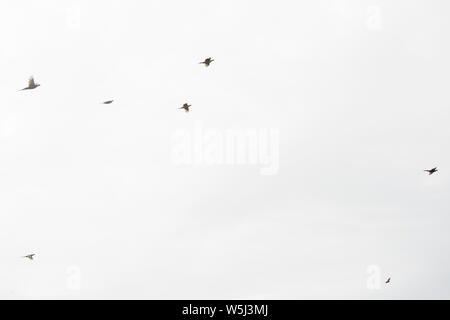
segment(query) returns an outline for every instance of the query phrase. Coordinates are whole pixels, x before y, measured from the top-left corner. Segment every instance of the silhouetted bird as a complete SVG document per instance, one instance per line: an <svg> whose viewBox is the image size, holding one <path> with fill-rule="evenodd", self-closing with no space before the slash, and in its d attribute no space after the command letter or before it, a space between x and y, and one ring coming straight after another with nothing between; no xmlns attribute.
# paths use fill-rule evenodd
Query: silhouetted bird
<svg viewBox="0 0 450 320"><path fill-rule="evenodd" d="M205 67L208 67L211 63L212 62L215 60L210 57L204 60L205 61L198 63L201 64L205 64Z"/></svg>
<svg viewBox="0 0 450 320"><path fill-rule="evenodd" d="M180 108L178 109L185 109L185 112L189 112L189 108L192 106L186 103Z"/></svg>
<svg viewBox="0 0 450 320"><path fill-rule="evenodd" d="M33 260L33 256L35 256L35 254L28 254L30 255L23 256L23 258L27 258L31 260Z"/></svg>
<svg viewBox="0 0 450 320"><path fill-rule="evenodd" d="M423 170L429 173L429 175L431 175L439 170L436 169L438 168L437 167L433 168L429 170Z"/></svg>
<svg viewBox="0 0 450 320"><path fill-rule="evenodd" d="M115 100L109 100L104 102L102 103L104 104L110 104Z"/></svg>
<svg viewBox="0 0 450 320"><path fill-rule="evenodd" d="M390 283L391 278L389 277L386 281L385 283L387 284Z"/></svg>
<svg viewBox="0 0 450 320"><path fill-rule="evenodd" d="M35 82L33 77L32 75L29 79L28 83L28 87L26 87L18 91L27 90L34 89L38 87L39 86L41 85L36 83Z"/></svg>

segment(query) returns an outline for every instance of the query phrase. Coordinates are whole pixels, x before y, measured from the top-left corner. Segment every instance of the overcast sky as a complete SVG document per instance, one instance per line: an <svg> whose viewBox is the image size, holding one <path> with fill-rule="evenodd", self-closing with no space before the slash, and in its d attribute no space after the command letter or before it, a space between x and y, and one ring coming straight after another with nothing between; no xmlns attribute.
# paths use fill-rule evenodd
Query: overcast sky
<svg viewBox="0 0 450 320"><path fill-rule="evenodd" d="M450 298L450 198L450 114L449 77L450 2L443 0L352 0L258 1L238 0L144 1L132 0L60 1L3 0L0 9L0 298L17 299L118 299L331 299ZM223 135L241 130L260 134L256 145L246 147L260 150L268 141L270 164L278 166L269 174L263 174L265 165L259 157L255 163L178 163L172 157L180 142L174 139L181 131L193 145L200 142L195 130ZM32 74L41 87L20 92ZM210 56L215 60L208 68L198 63ZM430 177L423 170L437 166L440 170ZM190 113L178 109L185 102L192 104ZM20 258L27 253L36 253L35 261ZM384 284L386 277L393 277L389 286ZM274 131L273 140L263 134ZM114 98L109 106L100 103Z"/></svg>

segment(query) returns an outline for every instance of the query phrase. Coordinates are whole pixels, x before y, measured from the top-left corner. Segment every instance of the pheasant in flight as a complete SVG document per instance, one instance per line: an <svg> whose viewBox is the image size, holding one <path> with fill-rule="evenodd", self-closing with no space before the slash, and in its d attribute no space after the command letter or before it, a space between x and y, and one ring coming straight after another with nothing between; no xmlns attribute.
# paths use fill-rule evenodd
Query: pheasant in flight
<svg viewBox="0 0 450 320"><path fill-rule="evenodd" d="M210 62L212 62L215 60L210 57L204 60L205 61L198 63L200 64L204 64L206 68L207 67L212 63Z"/></svg>
<svg viewBox="0 0 450 320"><path fill-rule="evenodd" d="M34 78L32 75L29 79L28 83L28 87L26 87L18 91L26 90L29 90L37 88L37 87L41 85L36 83L35 84Z"/></svg>
<svg viewBox="0 0 450 320"><path fill-rule="evenodd" d="M181 108L178 109L185 109L185 112L189 112L189 108L192 106L186 103L184 104L183 105Z"/></svg>
<svg viewBox="0 0 450 320"><path fill-rule="evenodd" d="M35 254L28 254L30 255L23 256L23 258L27 258L31 260L33 260L33 256L34 258Z"/></svg>
<svg viewBox="0 0 450 320"><path fill-rule="evenodd" d="M436 166L435 168L433 168L429 170L423 170L429 173L429 175L431 175L439 170L437 168Z"/></svg>

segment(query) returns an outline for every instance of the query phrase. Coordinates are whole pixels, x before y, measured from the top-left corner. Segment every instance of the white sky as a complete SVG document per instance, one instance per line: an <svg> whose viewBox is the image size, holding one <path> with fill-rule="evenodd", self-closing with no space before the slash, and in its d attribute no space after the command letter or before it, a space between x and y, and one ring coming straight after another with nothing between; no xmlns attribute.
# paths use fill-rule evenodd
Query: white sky
<svg viewBox="0 0 450 320"><path fill-rule="evenodd" d="M450 191L449 110L450 3L444 0L260 1L230 0L124 1L3 0L0 9L0 298L25 299L133 298L142 299L331 299L450 298L450 236ZM192 129L200 123L206 130L255 130L271 128L278 130L279 170L275 175L260 175L260 165L175 165L171 159L174 132ZM382 283L390 275L392 283L375 291L368 288L368 266L378 266ZM34 90L20 91L31 74L41 86ZM208 69L197 63L210 56L216 59ZM437 165L441 171L430 177L423 170ZM177 109L187 101L193 105L189 114ZM37 253L34 262L20 257L30 252ZM112 105L99 104L113 98Z"/></svg>

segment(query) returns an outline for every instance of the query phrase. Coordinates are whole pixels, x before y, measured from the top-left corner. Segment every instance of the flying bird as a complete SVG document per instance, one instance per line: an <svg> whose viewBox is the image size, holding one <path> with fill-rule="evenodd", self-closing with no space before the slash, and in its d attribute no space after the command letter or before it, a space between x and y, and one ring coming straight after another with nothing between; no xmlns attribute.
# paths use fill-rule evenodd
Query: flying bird
<svg viewBox="0 0 450 320"><path fill-rule="evenodd" d="M208 67L211 63L212 62L215 60L210 57L204 60L205 61L198 63L201 64L205 64L205 67Z"/></svg>
<svg viewBox="0 0 450 320"><path fill-rule="evenodd" d="M181 108L178 109L185 109L185 112L189 112L189 108L192 106L186 103L184 104L183 105Z"/></svg>
<svg viewBox="0 0 450 320"><path fill-rule="evenodd" d="M107 100L109 101L104 101L103 104L110 104L115 100Z"/></svg>
<svg viewBox="0 0 450 320"><path fill-rule="evenodd" d="M34 89L38 87L39 86L41 85L36 83L35 84L34 78L32 75L29 79L28 83L28 87L26 87L18 91L27 90Z"/></svg>
<svg viewBox="0 0 450 320"><path fill-rule="evenodd" d="M385 283L387 284L390 283L391 278L389 277L386 281Z"/></svg>
<svg viewBox="0 0 450 320"><path fill-rule="evenodd" d="M429 173L429 175L431 175L439 170L437 168L436 166L435 168L433 168L429 170L423 170Z"/></svg>
<svg viewBox="0 0 450 320"><path fill-rule="evenodd" d="M35 254L28 254L30 255L23 256L23 258L27 258L31 260L33 260L33 256L34 258Z"/></svg>

